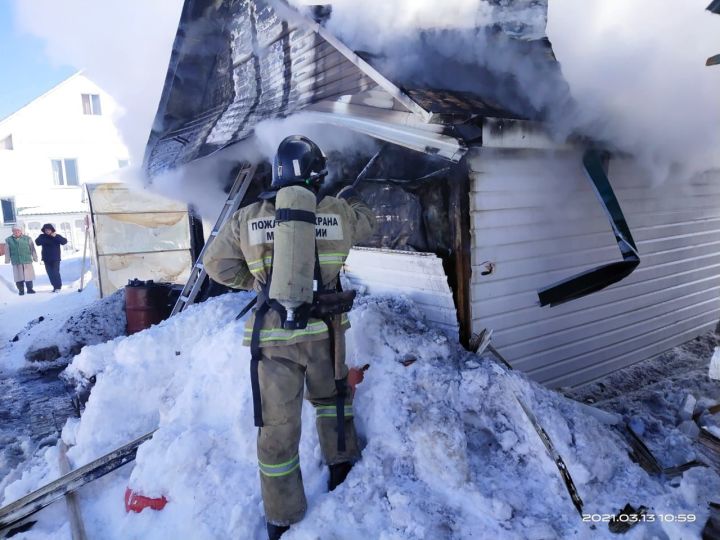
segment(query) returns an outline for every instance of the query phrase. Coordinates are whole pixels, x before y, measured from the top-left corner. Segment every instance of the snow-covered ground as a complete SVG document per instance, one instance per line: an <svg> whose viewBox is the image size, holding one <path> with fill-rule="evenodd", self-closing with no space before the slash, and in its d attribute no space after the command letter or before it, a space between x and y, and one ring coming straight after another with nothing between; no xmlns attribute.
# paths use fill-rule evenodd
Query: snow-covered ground
<svg viewBox="0 0 720 540"><path fill-rule="evenodd" d="M34 283L37 294L20 296L13 281L12 266L8 264L0 264L0 344L7 342L25 327L28 323L41 317L51 316L61 323L73 312L97 299L97 292L92 283L82 293L78 294L82 264L82 254L78 252L68 256L61 262L61 275L63 279L63 289L54 295L43 263L34 263L36 275ZM1 355L0 369L21 367L23 363ZM86 271L91 266L88 259ZM88 271L85 278L91 278Z"/></svg>
<svg viewBox="0 0 720 540"><path fill-rule="evenodd" d="M533 410L565 460L589 514L614 514L627 503L647 506L653 515L694 514L692 524L658 519L634 527L624 538L697 538L708 514L707 502L720 494L720 476L710 468L693 468L674 481L648 474L628 458L628 446L620 434L585 406L535 384L449 342L441 332L426 326L414 305L400 298L361 297L350 315L353 326L348 335L349 364L371 366L356 394L356 419L364 454L343 485L330 494L325 491L327 474L321 460L311 407L304 407L300 456L309 504L308 516L283 537L291 539L496 539L608 538L607 524L583 523L573 506L557 470L516 400L517 396ZM192 307L170 320L135 335L84 348L68 368L67 375L82 380L95 374L97 381L81 420L70 420L62 432L75 468L157 427L154 437L139 448L137 461L80 490L80 499L89 537L106 539L229 538L259 539L264 537L249 379L249 352L240 346L243 324L233 319L249 296L232 293ZM59 476L55 447L42 450L31 460L25 473L5 486L0 501L3 505ZM30 539L71 538L64 507L56 504L42 511L34 528L16 537ZM127 485L143 495L168 497L168 505L161 512L124 513L123 496ZM677 436L675 425L661 427L668 436Z"/></svg>
<svg viewBox="0 0 720 540"><path fill-rule="evenodd" d="M77 293L82 259L76 255L63 262L61 269L66 285L60 293L52 294L43 265L35 265L38 278L35 283L38 294L19 296L12 282L12 273L10 265L0 265L0 416L0 492L5 483L12 481L26 462L41 448L55 444L67 417L73 414L70 389L58 376L69 360L85 345L103 342L124 333L125 323L122 292L98 302L96 289L89 272L84 276L87 287L81 293ZM28 352L54 348L49 357L55 360L30 362L26 359Z"/></svg>

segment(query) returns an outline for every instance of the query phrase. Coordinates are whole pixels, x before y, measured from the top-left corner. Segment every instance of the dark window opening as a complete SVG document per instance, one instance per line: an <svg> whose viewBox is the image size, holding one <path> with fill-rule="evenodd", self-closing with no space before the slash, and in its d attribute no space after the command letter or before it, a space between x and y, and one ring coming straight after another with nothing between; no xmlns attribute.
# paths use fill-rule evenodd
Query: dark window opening
<svg viewBox="0 0 720 540"><path fill-rule="evenodd" d="M0 207L2 211L3 224L7 225L16 223L16 218L15 203L14 198L2 198L0 201Z"/></svg>

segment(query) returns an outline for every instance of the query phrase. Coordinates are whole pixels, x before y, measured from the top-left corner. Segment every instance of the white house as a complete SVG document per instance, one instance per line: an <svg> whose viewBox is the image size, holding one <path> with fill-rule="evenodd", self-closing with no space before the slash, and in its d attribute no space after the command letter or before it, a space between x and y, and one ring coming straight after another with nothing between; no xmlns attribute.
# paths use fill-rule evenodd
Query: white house
<svg viewBox="0 0 720 540"><path fill-rule="evenodd" d="M0 243L11 233L11 226L19 224L32 236L39 234L42 224L49 222L69 240L65 250L82 249L86 206L82 201L82 184L101 178L106 179L110 173L128 164L128 152L113 123L118 107L113 98L81 72L67 79L0 122Z"/></svg>

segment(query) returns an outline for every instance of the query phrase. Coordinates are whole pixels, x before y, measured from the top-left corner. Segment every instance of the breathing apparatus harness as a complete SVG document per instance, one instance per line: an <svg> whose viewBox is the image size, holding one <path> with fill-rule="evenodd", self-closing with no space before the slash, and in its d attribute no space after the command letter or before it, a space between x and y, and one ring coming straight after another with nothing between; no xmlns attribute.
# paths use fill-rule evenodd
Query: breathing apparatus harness
<svg viewBox="0 0 720 540"><path fill-rule="evenodd" d="M344 353L339 349L342 343L341 314L351 311L356 291L342 291L339 276L334 290L326 288L323 282L315 233L316 213L310 210L289 207L277 208L278 193L285 188L293 189L297 192L298 185L312 192L315 197L314 208L318 202L317 189L327 173L325 166L325 157L316 145L304 137L294 136L284 140L279 147L273 169L273 187L278 189L261 195L259 199L273 201L276 207L275 221L276 233L273 250L278 246L278 229L284 224L291 225L295 222L312 226L312 236L314 243L314 264L311 296L304 291L305 300L291 303L293 307L288 307L288 302L277 298L277 290L273 285L273 277L279 257L273 256L273 264L266 283L262 285L257 297L238 315L239 319L255 304L255 317L251 337L251 382L253 398L254 422L257 427L263 427L261 395L258 370L261 359L260 335L266 314L271 310L279 314L285 330L298 330L306 328L310 318L320 319L327 325L330 345L330 357L332 362L336 388L337 445L340 452L346 451L344 408L347 391L345 378L340 378L338 356ZM287 271L282 277L287 279ZM283 160L289 154L290 158Z"/></svg>

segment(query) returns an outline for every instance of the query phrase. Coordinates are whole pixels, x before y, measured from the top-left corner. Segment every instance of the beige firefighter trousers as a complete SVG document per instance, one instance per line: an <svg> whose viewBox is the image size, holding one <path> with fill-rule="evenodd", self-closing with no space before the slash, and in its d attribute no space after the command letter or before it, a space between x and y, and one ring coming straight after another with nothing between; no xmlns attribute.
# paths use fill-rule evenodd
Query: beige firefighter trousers
<svg viewBox="0 0 720 540"><path fill-rule="evenodd" d="M302 520L307 506L299 463L299 444L301 432L301 413L304 387L308 388L304 396L314 405L316 413L316 424L322 453L327 465L358 460L359 454L353 420L352 399L348 394L345 407L345 429L346 451L341 453L337 449L337 425L335 401L336 389L329 340L307 342L284 346L262 348L262 358L259 363L258 370L262 409L263 427L259 428L257 446L263 502L267 521L276 525L289 525ZM343 364L343 377L347 377L347 367Z"/></svg>

